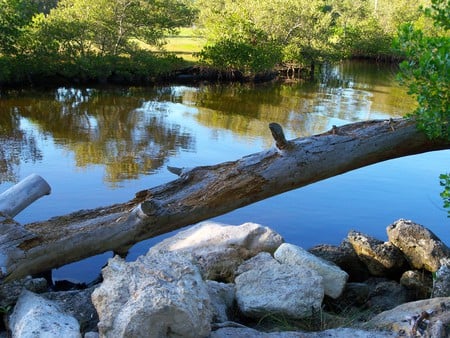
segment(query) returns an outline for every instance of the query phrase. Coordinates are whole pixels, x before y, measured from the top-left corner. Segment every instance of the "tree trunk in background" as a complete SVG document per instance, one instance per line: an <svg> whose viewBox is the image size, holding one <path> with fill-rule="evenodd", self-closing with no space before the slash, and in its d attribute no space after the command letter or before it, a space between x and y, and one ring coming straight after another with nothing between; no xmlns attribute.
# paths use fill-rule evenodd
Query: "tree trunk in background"
<svg viewBox="0 0 450 338"><path fill-rule="evenodd" d="M360 122L334 128L323 134L287 141L280 126L274 122L269 126L277 145L271 149L246 156L238 160L210 166L202 166L191 169L169 168L172 172L179 174L179 178L166 184L138 192L135 198L126 203L89 210L83 210L67 215L56 217L46 221L20 225L5 216L2 221L3 230L0 239L0 266L3 280L17 279L28 274L37 273L108 251L125 252L137 242L217 216L261 200L364 166L390 159L430 151L450 148L450 142L443 140L429 141L426 136L417 130L413 121L405 119Z"/></svg>

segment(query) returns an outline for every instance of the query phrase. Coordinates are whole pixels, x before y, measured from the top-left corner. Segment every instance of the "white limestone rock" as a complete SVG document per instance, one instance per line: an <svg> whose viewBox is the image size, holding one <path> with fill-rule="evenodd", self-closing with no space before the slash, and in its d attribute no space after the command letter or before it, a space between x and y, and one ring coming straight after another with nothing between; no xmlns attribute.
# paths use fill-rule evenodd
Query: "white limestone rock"
<svg viewBox="0 0 450 338"><path fill-rule="evenodd" d="M61 311L57 304L49 300L43 298L25 289L20 296L10 317L9 323L13 338L37 338L35 337L57 338L63 337L68 338L81 338L81 336L79 324L75 318Z"/></svg>
<svg viewBox="0 0 450 338"><path fill-rule="evenodd" d="M322 279L314 270L307 268L294 265L281 264L272 259L273 263L266 263L261 266L245 271L235 278L236 290L236 298L239 309L245 315L249 317L259 318L269 313L273 314L275 313L285 315L294 318L303 318L311 315L313 311L320 309L324 294Z"/></svg>
<svg viewBox="0 0 450 338"><path fill-rule="evenodd" d="M311 269L317 272L323 279L323 285L325 294L333 298L337 298L341 295L346 283L348 279L348 274L336 265L312 254L300 247L292 244L284 243L275 251L274 256L276 260L283 264L287 264Z"/></svg>
<svg viewBox="0 0 450 338"><path fill-rule="evenodd" d="M150 253L145 256L138 257L137 261L128 263L117 256L109 260L108 265L102 270L104 281L92 294L92 300L100 319L98 326L100 337L151 337L205 337L209 335L212 312L207 288L197 268L187 256L174 253Z"/></svg>
<svg viewBox="0 0 450 338"><path fill-rule="evenodd" d="M261 252L268 252L272 253L283 243L283 239L280 235L269 228L255 223L245 223L239 226L229 225L208 221L198 224L167 239L156 245L150 249L149 253L164 252L185 252L191 254L195 259L200 268L202 275L205 279L230 282L234 282L234 273L236 269L243 261L252 257Z"/></svg>

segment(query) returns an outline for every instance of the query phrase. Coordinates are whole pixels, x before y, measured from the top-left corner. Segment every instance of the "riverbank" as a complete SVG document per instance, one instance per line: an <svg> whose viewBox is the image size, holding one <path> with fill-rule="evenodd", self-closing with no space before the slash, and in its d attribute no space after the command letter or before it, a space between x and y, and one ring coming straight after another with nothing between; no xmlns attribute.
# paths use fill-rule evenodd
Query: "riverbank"
<svg viewBox="0 0 450 338"><path fill-rule="evenodd" d="M15 57L0 57L0 90L11 88L53 88L61 86L96 86L100 85L139 86L178 84L218 83L240 82L257 83L270 81L277 78L284 80L300 79L311 80L309 69L292 64L281 65L272 70L253 74L245 74L237 69L224 70L202 65L195 61L188 61L172 54L162 55L147 53L141 53L129 58L116 56L105 57L93 56L86 56L77 60L31 59ZM379 59L355 58L356 61L361 60L377 63L398 64L399 59Z"/></svg>
<svg viewBox="0 0 450 338"><path fill-rule="evenodd" d="M320 245L307 251L284 241L281 235L266 227L249 222L236 227L204 221L155 245L143 256L132 262L126 262L118 256L113 257L102 271L103 281L85 289L50 293L44 280L27 278L20 282L3 285L1 289L1 305L4 310L6 322L14 337L29 337L28 333L37 330L48 333L48 337L97 337L121 337L125 336L168 337L175 335L186 337L224 337L228 336L277 337L368 337L396 337L403 334L413 337L427 335L435 337L448 336L450 297L450 249L429 230L411 221L400 220L387 227L389 242L384 242L352 230L340 246Z"/></svg>

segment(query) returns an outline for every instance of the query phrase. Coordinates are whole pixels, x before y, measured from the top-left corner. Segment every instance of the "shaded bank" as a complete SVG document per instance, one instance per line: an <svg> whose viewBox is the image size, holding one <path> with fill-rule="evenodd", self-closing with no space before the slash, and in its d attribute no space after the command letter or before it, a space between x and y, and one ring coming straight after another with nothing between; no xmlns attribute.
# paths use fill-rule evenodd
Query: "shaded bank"
<svg viewBox="0 0 450 338"><path fill-rule="evenodd" d="M115 56L108 57L88 56L75 60L67 60L47 58L35 59L23 57L0 57L0 89L38 87L51 88L61 86L125 85L140 86L170 84L225 83L233 82L248 83L260 83L278 79L282 80L299 79L311 80L325 69L330 68L325 66L316 68L315 74L311 74L309 68L304 68L297 65L285 64L279 65L274 69L262 72L249 74L236 69L222 69L191 63L172 55L160 56L142 53L131 58L127 58ZM396 65L398 60L384 60L381 62ZM373 60L374 63L379 63L379 60Z"/></svg>

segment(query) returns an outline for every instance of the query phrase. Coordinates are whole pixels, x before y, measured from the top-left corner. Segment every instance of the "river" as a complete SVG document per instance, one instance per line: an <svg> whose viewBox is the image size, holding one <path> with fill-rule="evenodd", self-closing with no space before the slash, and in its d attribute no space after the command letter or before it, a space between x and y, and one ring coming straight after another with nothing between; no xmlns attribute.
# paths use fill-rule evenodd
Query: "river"
<svg viewBox="0 0 450 338"><path fill-rule="evenodd" d="M165 183L177 177L167 171L167 166L186 167L214 164L234 159L272 147L273 141L267 124L278 121L283 127L288 139L312 135L349 122L402 116L414 109L415 103L395 81L395 67L361 62L347 62L330 68L314 83L293 81L281 83L180 86L138 87L66 87L42 90L11 90L2 92L0 98L0 192L32 173L37 173L46 179L52 187L52 194L42 198L15 217L22 224L76 211L130 200L137 191ZM450 245L449 221L440 196L439 174L450 171L450 151L446 150L391 160L352 171L254 204L215 218L219 222L234 224L253 222L268 226L279 232L287 241L307 248L321 243L339 244L352 228L386 241L386 227L399 218L410 219L429 228ZM53 278L89 281L95 278L111 252L55 269ZM152 244L168 236L168 234L136 244L131 250L128 259L132 260L145 253Z"/></svg>

